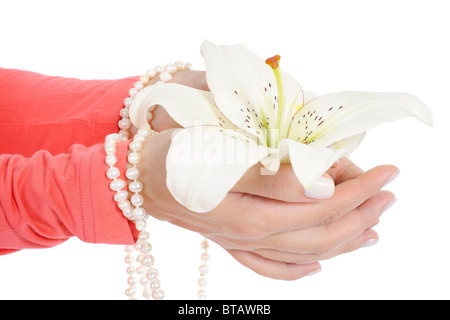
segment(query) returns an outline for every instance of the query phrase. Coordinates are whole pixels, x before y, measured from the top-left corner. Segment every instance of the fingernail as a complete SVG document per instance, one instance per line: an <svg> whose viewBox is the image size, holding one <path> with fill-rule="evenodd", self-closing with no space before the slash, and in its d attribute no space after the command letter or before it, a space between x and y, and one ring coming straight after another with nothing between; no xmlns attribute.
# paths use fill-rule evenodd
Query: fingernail
<svg viewBox="0 0 450 320"><path fill-rule="evenodd" d="M305 275L304 277L308 277L313 276L321 272L322 271L321 267L320 269L315 270Z"/></svg>
<svg viewBox="0 0 450 320"><path fill-rule="evenodd" d="M314 199L323 199L330 198L334 193L335 187L334 182L332 179L325 177L321 176L314 184L311 188L307 189L304 193L305 197L311 198Z"/></svg>
<svg viewBox="0 0 450 320"><path fill-rule="evenodd" d="M393 205L397 200L397 198L393 197L395 198L393 198L387 203L383 209L382 213L383 213L389 209L389 208L393 206Z"/></svg>
<svg viewBox="0 0 450 320"><path fill-rule="evenodd" d="M397 178L400 173L400 170L398 170L394 173L393 173L385 183L383 187L387 185Z"/></svg>
<svg viewBox="0 0 450 320"><path fill-rule="evenodd" d="M376 239L369 239L369 240L362 244L361 247L362 248L366 248L371 247L377 244L378 242L378 240Z"/></svg>

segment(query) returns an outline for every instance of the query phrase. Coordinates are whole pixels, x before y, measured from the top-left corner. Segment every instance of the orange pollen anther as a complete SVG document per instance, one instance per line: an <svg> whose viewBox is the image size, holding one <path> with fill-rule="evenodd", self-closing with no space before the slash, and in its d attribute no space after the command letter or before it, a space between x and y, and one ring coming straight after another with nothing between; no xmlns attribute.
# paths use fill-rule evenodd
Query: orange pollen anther
<svg viewBox="0 0 450 320"><path fill-rule="evenodd" d="M266 60L265 62L273 69L277 69L279 66L279 61L281 57L278 55L276 55L272 57L267 59Z"/></svg>

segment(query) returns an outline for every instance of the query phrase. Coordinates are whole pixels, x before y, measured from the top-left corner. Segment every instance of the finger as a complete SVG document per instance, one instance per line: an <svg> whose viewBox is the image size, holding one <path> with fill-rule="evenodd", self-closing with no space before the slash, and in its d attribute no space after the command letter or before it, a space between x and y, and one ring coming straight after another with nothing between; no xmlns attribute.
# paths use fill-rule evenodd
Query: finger
<svg viewBox="0 0 450 320"><path fill-rule="evenodd" d="M343 217L380 191L383 186L393 177L397 175L399 171L395 166L389 165L382 165L374 168L364 173L355 179L351 179L336 186L335 192L332 198L323 200L319 202L308 205L308 207L299 208L295 217L295 213L290 211L295 210L295 206L280 208L281 211L298 221L292 221L291 226L306 227L314 225L328 224ZM302 208L303 210L302 215L298 214ZM358 170L352 170L354 175Z"/></svg>
<svg viewBox="0 0 450 320"><path fill-rule="evenodd" d="M158 132L163 132L163 131L175 128L182 128L178 123L173 120L166 110L162 107L157 107L152 113L152 118L151 123L152 129Z"/></svg>
<svg viewBox="0 0 450 320"><path fill-rule="evenodd" d="M186 70L173 74L173 78L170 82L188 86L200 90L209 91L208 85L206 79L206 72L204 71Z"/></svg>
<svg viewBox="0 0 450 320"><path fill-rule="evenodd" d="M250 269L263 276L275 279L284 280L295 280L316 272L320 271L321 267L319 263L303 264L304 265L276 261L268 259L251 252L236 250L228 250L229 253L240 263Z"/></svg>
<svg viewBox="0 0 450 320"><path fill-rule="evenodd" d="M386 191L382 191L377 194L366 201L360 206L349 213L327 225L322 225L306 230L310 232L304 232L303 235L310 238L308 243L313 245L309 248L313 250L318 250L319 253L325 253L329 252L353 239L376 222L385 210L390 207L395 200L395 196L390 192ZM312 239L315 234L316 238Z"/></svg>
<svg viewBox="0 0 450 320"><path fill-rule="evenodd" d="M335 193L331 198L309 203L289 203L272 199L234 193L225 199L221 205L225 207L231 206L235 209L228 212L226 219L238 219L240 223L236 230L227 230L239 237L252 237L258 239L265 237L271 234L301 229L323 224L327 224L342 217L356 208L379 191L398 171L397 167L387 165L374 168L368 171L357 178L345 182L337 186ZM232 195L241 197L236 199Z"/></svg>
<svg viewBox="0 0 450 320"><path fill-rule="evenodd" d="M257 245L263 248L274 249L285 252L302 253L327 253L332 251L355 238L364 231L376 223L385 209L390 207L395 200L395 196L390 192L386 191L382 191L369 199L360 206L341 218L328 224L315 226L310 228L277 234L272 235L258 241Z"/></svg>
<svg viewBox="0 0 450 320"><path fill-rule="evenodd" d="M358 167L351 161L347 158L343 158L339 160L337 165L332 167L327 173L330 175L335 182L335 186L349 180L354 179L362 175L364 171Z"/></svg>
<svg viewBox="0 0 450 320"><path fill-rule="evenodd" d="M334 192L334 183L330 176L326 174L319 179L314 186L306 191L299 181L290 164L281 164L277 173L273 175L261 174L262 166L259 164L250 168L232 189L231 192L248 194L271 199L287 202L311 202L320 199L328 198L332 196Z"/></svg>
<svg viewBox="0 0 450 320"><path fill-rule="evenodd" d="M392 178L396 177L399 171L395 166L389 165L384 165L373 168L355 179L351 179L336 186L335 195L330 199L326 199L315 205L318 207L323 207L318 211L322 212L321 223L325 224L338 219L356 208L380 191Z"/></svg>
<svg viewBox="0 0 450 320"><path fill-rule="evenodd" d="M259 164L251 167L231 191L260 196L266 198L288 202L310 202L319 199L330 198L334 192L334 184L339 184L348 180L356 178L364 172L348 159L342 159L339 163L320 178L313 187L305 191L304 187L300 184L290 164L282 164L277 174L271 175L261 174L262 166Z"/></svg>
<svg viewBox="0 0 450 320"><path fill-rule="evenodd" d="M358 250L366 245L364 244L372 245L378 241L379 237L378 233L375 230L367 229L348 242L326 253L297 253L266 249L258 249L253 252L265 258L281 262L288 261L298 264L307 264L327 260L340 255Z"/></svg>
<svg viewBox="0 0 450 320"><path fill-rule="evenodd" d="M247 239L247 241L238 241L242 239L229 240L227 244L229 247L233 245L233 240L236 247L231 247L236 249L257 250L274 250L282 252L290 252L294 254L305 253L326 253L332 251L353 239L376 223L385 209L390 207L395 200L395 196L390 192L386 191L382 191L354 210L340 219L329 224L315 226L308 228L286 232L276 233L260 239ZM274 257L265 256L274 259ZM245 247L238 247L240 245Z"/></svg>

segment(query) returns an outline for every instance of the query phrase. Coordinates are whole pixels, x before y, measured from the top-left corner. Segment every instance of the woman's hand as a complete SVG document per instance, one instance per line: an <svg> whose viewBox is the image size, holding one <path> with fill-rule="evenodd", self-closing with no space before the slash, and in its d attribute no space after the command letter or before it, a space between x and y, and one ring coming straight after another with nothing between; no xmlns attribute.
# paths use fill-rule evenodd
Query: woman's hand
<svg viewBox="0 0 450 320"><path fill-rule="evenodd" d="M366 242L378 239L378 234L370 228L376 225L382 212L395 201L395 196L390 192L381 190L386 183L398 174L398 168L388 165L380 166L364 172L346 159L342 159L338 165L329 170L328 174L334 180L336 187L334 195L329 199L316 200L305 197L303 188L298 181L290 165L284 164L276 175L260 175L259 164L250 169L225 198L212 212L200 214L191 211L176 202L166 187L166 176L165 161L173 130L167 130L150 138L143 148L142 155L144 160L140 166L142 180L145 185L144 191L145 207L149 214L160 220L168 221L178 226L200 233L223 247L238 261L245 266L264 276L285 280L297 279L320 269L319 261L358 249Z"/></svg>

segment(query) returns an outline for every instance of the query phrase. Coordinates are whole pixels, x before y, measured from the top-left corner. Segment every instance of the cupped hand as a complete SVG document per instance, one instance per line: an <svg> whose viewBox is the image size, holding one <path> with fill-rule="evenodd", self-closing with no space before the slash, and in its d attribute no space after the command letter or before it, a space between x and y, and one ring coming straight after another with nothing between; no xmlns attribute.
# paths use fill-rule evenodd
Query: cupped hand
<svg viewBox="0 0 450 320"><path fill-rule="evenodd" d="M364 172L347 159L341 159L338 165L328 171L327 176L334 180L335 191L332 197L325 199L314 199L305 197L305 191L297 179L290 165L284 163L276 175L260 175L260 165L253 166L233 188L222 202L213 211L206 213L195 213L181 205L173 198L166 186L166 157L171 141L173 130L167 130L151 137L142 150L143 160L139 167L144 186L145 209L154 217L201 234L221 246L243 265L264 276L277 279L294 280L321 269L320 261L357 249L370 240L378 240L378 234L371 228L377 224L383 211L395 201L395 196L390 192L381 190L383 186L398 174L398 169L394 166L388 165L380 166Z"/></svg>

